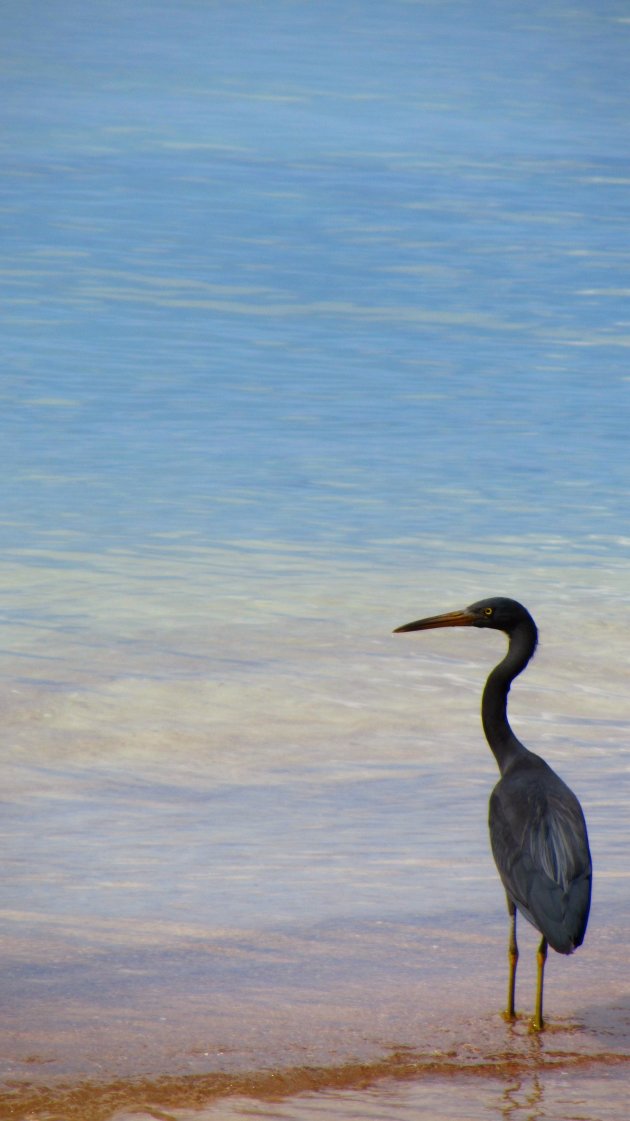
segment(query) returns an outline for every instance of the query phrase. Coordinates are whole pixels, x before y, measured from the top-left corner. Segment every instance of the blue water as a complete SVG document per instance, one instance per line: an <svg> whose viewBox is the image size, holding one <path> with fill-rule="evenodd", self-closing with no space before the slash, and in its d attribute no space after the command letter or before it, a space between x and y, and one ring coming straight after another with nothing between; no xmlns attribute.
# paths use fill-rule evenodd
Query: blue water
<svg viewBox="0 0 630 1121"><path fill-rule="evenodd" d="M628 770L627 652L630 461L630 12L624 0L529 2L268 2L23 0L0 11L0 212L3 218L0 275L0 576L3 600L2 705L7 761L3 972L11 981L12 1017L0 1022L6 1077L22 1081L244 1070L378 1060L389 1045L454 1057L459 1071L476 1045L480 1062L515 1070L530 1070L549 1121L563 1110L564 1083L544 1082L547 1059L627 1058L630 1020L617 947L627 926L625 793ZM503 994L504 904L487 849L485 800L496 774L478 725L478 689L501 646L474 634L391 639L393 626L500 591L525 599L541 625L542 649L512 698L518 729L579 790L591 829L596 875L592 931L580 956L553 964L550 1002L557 1033L535 1059L524 1021L510 1036L496 1012ZM342 1120L386 1108L349 1075L333 1108ZM594 1072L585 1118L608 1118L606 1075ZM425 1108L413 1082L409 1095L391 1091L391 1116ZM497 1117L499 1089L475 1104L481 1118ZM531 961L519 994L524 1012L531 1003ZM372 1076L402 1075L398 1059ZM437 1116L427 1086L426 1116Z"/></svg>
<svg viewBox="0 0 630 1121"><path fill-rule="evenodd" d="M259 539L340 550L435 535L459 541L531 534L585 542L594 534L612 543L624 532L628 506L630 171L628 154L630 26L625 3L532 5L283 3L86 5L66 3L12 5L2 15L5 50L3 207L6 215L2 301L4 547L74 542L79 549L156 547L167 533L198 543Z"/></svg>

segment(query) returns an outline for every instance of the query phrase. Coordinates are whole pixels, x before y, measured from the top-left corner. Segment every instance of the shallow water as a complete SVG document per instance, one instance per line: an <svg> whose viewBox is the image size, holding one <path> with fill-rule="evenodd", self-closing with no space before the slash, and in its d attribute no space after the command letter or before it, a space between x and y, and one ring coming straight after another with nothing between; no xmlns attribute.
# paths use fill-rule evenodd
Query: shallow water
<svg viewBox="0 0 630 1121"><path fill-rule="evenodd" d="M491 1116L521 1120L542 1117L562 1121L566 1118L598 1118L602 1121L614 1121L623 1116L627 1105L627 1080L609 1071L603 1079L564 1071L558 1076L514 1074L503 1079L449 1079L445 1085L444 1080L431 1078L408 1085L397 1081L378 1088L356 1091L329 1091L301 1096L285 1105L242 1099L194 1114L201 1119L259 1118L298 1119L347 1117L378 1121L393 1117L403 1119L430 1116L440 1121L464 1117L477 1121ZM121 1113L116 1120L140 1121L152 1115ZM177 1109L171 1116L180 1119L191 1115Z"/></svg>
<svg viewBox="0 0 630 1121"><path fill-rule="evenodd" d="M489 1082L479 1101L508 1092L516 1073L528 1082L560 1067L596 1081L606 1096L628 1057L630 1018L623 947L627 914L625 799L629 734L622 663L628 608L616 570L561 574L566 602L580 600L585 650L570 649L573 613L566 610L512 697L513 723L572 783L586 807L597 875L591 925L585 946L570 960L551 955L547 972L548 1031L540 1042L527 1029L533 1005L535 933L522 923L518 1026L511 1028L498 1015L504 999L506 915L486 836L486 798L497 775L478 722L478 694L484 671L503 647L502 636L452 632L429 640L388 634L385 627L416 611L415 571L379 600L386 572L369 572L352 591L322 565L317 579L292 558L293 596L311 595L312 619L293 611L268 559L265 601L250 618L220 600L193 622L182 622L218 558L210 554L194 566L177 556L182 594L168 593L180 624L169 633L152 614L149 592L164 589L164 564L142 563L144 596L137 613L125 602L126 639L115 639L121 601L107 602L107 579L102 579L97 617L85 621L91 646L75 633L55 632L54 680L21 638L22 672L5 699L4 726L12 748L5 789L4 993L10 1013L3 1026L5 1100L20 1116L55 1107L64 1116L108 1117L114 1109L200 1110L257 1110L257 1105L220 1105L226 1094L265 1096L281 1085L280 1117L305 1109L354 1110L367 1084L373 1108L397 1099L387 1080L404 1079L399 1109L420 1109L427 1078L451 1078L464 1070ZM39 578L58 593L71 578L74 602L88 613L92 598L73 574L41 566ZM549 570L528 577L539 617L554 616ZM134 566L128 557L109 560L109 577L117 590ZM600 642L602 606L618 599L622 611ZM323 602L335 588L347 610L326 615ZM246 560L234 558L231 572L236 601ZM321 1103L285 1095L326 1091ZM456 576L471 599L464 572Z"/></svg>
<svg viewBox="0 0 630 1121"><path fill-rule="evenodd" d="M630 1054L627 976L628 576L628 92L630 29L625 4L547 4L519 10L469 4L232 4L41 5L38 0L3 13L6 60L4 213L9 217L2 275L2 666L4 886L2 904L1 1115L26 1118L382 1117L617 1118ZM497 592L524 600L541 626L541 649L510 697L515 730L571 783L586 809L597 876L587 942L571 959L549 956L546 1034L531 1036L536 934L522 923L517 1025L504 1024L506 913L487 838L486 804L497 770L479 729L479 694L486 673L505 648L502 635L451 632L392 636L395 625Z"/></svg>

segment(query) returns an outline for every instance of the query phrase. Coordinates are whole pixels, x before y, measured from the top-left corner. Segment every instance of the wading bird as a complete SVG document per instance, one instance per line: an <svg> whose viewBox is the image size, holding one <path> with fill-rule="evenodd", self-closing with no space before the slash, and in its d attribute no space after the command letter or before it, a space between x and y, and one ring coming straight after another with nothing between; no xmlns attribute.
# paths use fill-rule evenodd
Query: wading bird
<svg viewBox="0 0 630 1121"><path fill-rule="evenodd" d="M514 735L507 718L507 699L512 681L525 669L537 646L538 634L534 620L523 606L512 599L497 597L482 600L465 609L423 619L398 627L394 633L440 628L470 626L504 631L510 640L506 656L491 672L484 688L481 710L484 733L502 774L489 799L489 826L492 852L506 892L510 924L508 951L509 968L507 1018L515 1017L515 986L518 951L516 935L516 909L543 935L537 954L537 991L533 1027L543 1029L543 978L548 944L560 954L569 954L582 944L587 926L591 893L592 866L584 814L575 795L542 758L529 751Z"/></svg>

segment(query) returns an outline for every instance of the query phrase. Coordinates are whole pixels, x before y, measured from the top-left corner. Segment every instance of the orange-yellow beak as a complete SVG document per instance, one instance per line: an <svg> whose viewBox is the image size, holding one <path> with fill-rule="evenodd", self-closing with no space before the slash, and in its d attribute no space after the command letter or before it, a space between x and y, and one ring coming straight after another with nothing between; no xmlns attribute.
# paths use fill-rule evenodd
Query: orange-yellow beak
<svg viewBox="0 0 630 1121"><path fill-rule="evenodd" d="M471 612L464 610L458 610L427 618L408 623L395 629L393 633L400 633L413 631L446 627L471 626L476 622L476 617Z"/></svg>

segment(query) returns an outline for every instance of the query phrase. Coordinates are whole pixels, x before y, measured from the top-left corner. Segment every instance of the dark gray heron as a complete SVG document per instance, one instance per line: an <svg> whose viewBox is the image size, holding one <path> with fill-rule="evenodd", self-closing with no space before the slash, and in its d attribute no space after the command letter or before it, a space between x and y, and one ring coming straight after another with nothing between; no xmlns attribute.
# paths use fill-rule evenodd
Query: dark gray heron
<svg viewBox="0 0 630 1121"><path fill-rule="evenodd" d="M506 1018L515 1018L515 986L518 955L516 920L517 909L543 935L537 953L537 991L533 1027L543 1029L543 979L548 945L561 954L569 954L582 944L587 926L591 894L592 866L584 814L575 795L543 759L527 749L514 735L507 718L507 699L512 681L524 670L536 650L538 635L534 621L523 605L509 598L494 597L479 601L465 609L423 619L398 627L394 633L439 628L469 626L502 630L510 639L506 656L489 674L483 693L481 711L484 733L502 774L489 799L489 827L492 852L506 892L510 924L508 951L509 971Z"/></svg>

